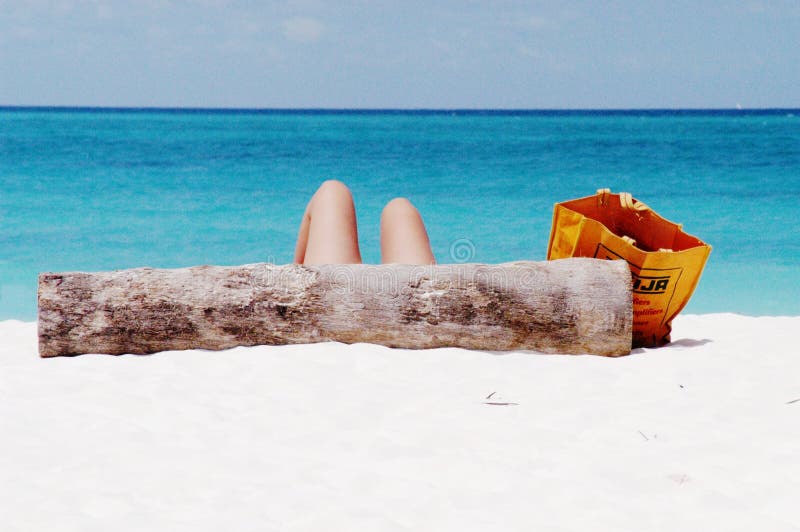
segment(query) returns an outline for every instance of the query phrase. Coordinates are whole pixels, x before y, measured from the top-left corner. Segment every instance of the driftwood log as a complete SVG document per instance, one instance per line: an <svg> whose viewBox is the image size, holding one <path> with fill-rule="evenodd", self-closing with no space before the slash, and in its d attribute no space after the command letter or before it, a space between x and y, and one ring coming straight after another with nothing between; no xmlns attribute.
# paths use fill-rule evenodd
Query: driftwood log
<svg viewBox="0 0 800 532"><path fill-rule="evenodd" d="M520 262L497 265L463 264L424 266L398 265L333 265L317 266L254 264L232 267L203 266L179 269L136 269L94 273L44 273L39 275L38 312L39 353L43 357L89 353L142 354L167 350L200 349L218 350L236 346L267 345L329 341L375 343L393 347L422 348L449 346L490 350L528 349L548 353L586 353L614 356L630 353L632 329L631 277L626 262L589 259L566 259L552 262Z"/></svg>

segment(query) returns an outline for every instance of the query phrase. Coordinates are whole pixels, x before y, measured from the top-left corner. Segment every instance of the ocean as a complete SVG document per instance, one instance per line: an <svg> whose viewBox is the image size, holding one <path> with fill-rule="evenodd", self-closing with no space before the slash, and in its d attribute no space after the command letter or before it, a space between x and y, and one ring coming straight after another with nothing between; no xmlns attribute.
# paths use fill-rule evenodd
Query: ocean
<svg viewBox="0 0 800 532"><path fill-rule="evenodd" d="M284 264L292 260L298 224L309 197L324 179L344 180L355 196L363 261L379 262L379 215L384 204L395 196L408 197L422 212L438 262L470 261L490 263L545 259L554 203L593 194L599 187L628 192L714 247L697 289L685 313L732 312L749 315L800 315L800 232L797 217L800 200L800 110L526 111L389 111L0 108L0 319L35 320L37 274L46 271L92 271L139 267L180 267L207 264L230 265L264 261Z"/></svg>

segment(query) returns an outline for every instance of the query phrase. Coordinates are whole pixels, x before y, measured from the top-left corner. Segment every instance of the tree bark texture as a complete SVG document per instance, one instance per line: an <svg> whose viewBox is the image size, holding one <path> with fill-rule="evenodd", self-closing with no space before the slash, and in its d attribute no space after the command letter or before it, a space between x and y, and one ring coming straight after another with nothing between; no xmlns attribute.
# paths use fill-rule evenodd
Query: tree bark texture
<svg viewBox="0 0 800 532"><path fill-rule="evenodd" d="M217 350L240 346L309 343L327 341L366 342L404 348L428 348L448 346L487 350L532 350L548 353L585 353L613 356L628 354L631 348L632 320L631 276L625 262L577 258L546 262L519 262L496 265L460 264L422 266L402 265L326 265L320 266L253 264L231 267L205 266L177 269L144 268L106 272L43 273L39 275L38 310L39 351L42 357L88 353L141 354L170 350L199 349Z"/></svg>

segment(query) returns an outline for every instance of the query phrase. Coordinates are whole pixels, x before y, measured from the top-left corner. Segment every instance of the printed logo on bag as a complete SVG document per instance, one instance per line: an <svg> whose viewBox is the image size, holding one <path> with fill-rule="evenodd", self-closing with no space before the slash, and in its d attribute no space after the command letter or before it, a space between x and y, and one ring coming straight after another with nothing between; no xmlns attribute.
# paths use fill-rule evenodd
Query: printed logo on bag
<svg viewBox="0 0 800 532"><path fill-rule="evenodd" d="M669 285L670 277L668 276L644 276L640 275L633 278L633 293L650 294L662 294L666 293Z"/></svg>
<svg viewBox="0 0 800 532"><path fill-rule="evenodd" d="M673 317L671 309L672 301L678 281L682 274L684 268L644 268L629 261L622 255L602 244L598 244L595 251L594 258L610 260L626 260L631 270L633 283L632 289L633 295L634 335L636 336L636 329L643 330L649 330L653 327L662 324Z"/></svg>

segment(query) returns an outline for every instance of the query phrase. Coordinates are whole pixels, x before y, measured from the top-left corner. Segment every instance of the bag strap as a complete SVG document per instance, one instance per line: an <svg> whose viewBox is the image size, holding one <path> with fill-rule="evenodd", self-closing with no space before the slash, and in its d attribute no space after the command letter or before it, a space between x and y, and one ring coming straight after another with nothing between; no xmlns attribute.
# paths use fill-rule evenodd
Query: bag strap
<svg viewBox="0 0 800 532"><path fill-rule="evenodd" d="M641 212L648 211L653 211L650 207L641 201L633 199L631 193L619 193L620 201L623 208L627 210L633 210ZM683 231L683 224L679 223L674 223L678 231ZM669 248L662 251L672 251Z"/></svg>
<svg viewBox="0 0 800 532"><path fill-rule="evenodd" d="M627 210L644 211L651 210L649 206L637 200L633 199L631 193L623 192L619 194L620 203L622 207ZM603 206L607 205L609 198L612 194L610 188L601 188L596 191L598 206Z"/></svg>
<svg viewBox="0 0 800 532"><path fill-rule="evenodd" d="M601 188L597 190L597 196L598 206L604 206L607 204L608 198L611 194L610 188Z"/></svg>
<svg viewBox="0 0 800 532"><path fill-rule="evenodd" d="M649 206L644 203L637 200L634 200L631 194L627 192L624 192L619 194L621 206L627 210L633 210L642 212L651 210Z"/></svg>

